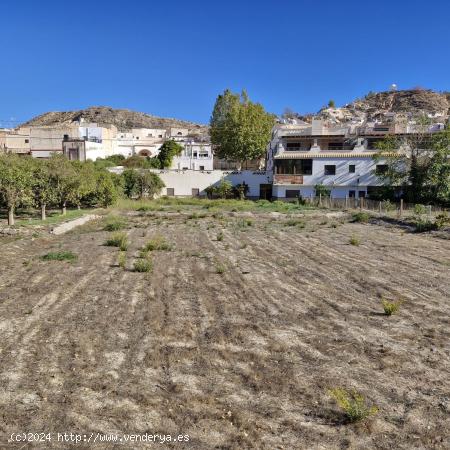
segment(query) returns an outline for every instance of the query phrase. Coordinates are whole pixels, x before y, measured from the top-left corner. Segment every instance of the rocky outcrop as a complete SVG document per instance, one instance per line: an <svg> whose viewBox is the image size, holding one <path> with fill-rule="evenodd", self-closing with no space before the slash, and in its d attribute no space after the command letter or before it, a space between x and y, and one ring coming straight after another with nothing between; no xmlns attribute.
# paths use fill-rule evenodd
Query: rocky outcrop
<svg viewBox="0 0 450 450"><path fill-rule="evenodd" d="M188 128L192 134L207 134L208 130L207 126L187 121L170 118L163 118L140 112L133 111L126 109L116 109L108 107L100 106L76 111L56 112L48 112L38 116L20 126L58 126L69 125L82 119L86 122L96 123L100 125L113 125L122 131L126 131L132 128L159 128L163 129L178 128Z"/></svg>

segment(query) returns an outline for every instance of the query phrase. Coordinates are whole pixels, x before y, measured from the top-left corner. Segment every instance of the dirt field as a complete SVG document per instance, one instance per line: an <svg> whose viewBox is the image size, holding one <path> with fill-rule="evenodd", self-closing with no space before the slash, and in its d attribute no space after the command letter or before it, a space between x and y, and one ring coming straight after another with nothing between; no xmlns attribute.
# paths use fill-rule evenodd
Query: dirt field
<svg viewBox="0 0 450 450"><path fill-rule="evenodd" d="M118 249L102 245L111 233L102 230L102 222L92 223L62 236L41 235L2 242L0 282L0 448L151 448L143 443L118 446L108 443L71 445L53 441L39 444L6 443L12 432L142 433L187 434L190 442L165 445L170 448L211 449L450 449L450 241L428 234L413 234L385 226L343 222L335 218L289 219L281 215L253 216L250 220L233 215L198 217L182 214L131 213L126 231L130 240L125 270L118 266ZM360 391L380 412L364 423L348 424L327 390L339 386ZM152 251L153 272L137 273L131 269L141 247L153 236L162 234L173 247L171 251ZM75 262L43 261L38 257L55 250L69 250L79 255ZM381 298L405 300L397 316L382 315ZM361 244L349 245L351 236Z"/></svg>

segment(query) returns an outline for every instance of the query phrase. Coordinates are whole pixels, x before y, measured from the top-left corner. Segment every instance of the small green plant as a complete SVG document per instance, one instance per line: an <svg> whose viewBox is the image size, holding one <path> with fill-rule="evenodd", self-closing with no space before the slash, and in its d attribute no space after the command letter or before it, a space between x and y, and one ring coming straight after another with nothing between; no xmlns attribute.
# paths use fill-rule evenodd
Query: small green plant
<svg viewBox="0 0 450 450"><path fill-rule="evenodd" d="M160 236L156 236L146 243L142 251L146 252L153 251L171 251L172 249L172 245L166 241L164 237Z"/></svg>
<svg viewBox="0 0 450 450"><path fill-rule="evenodd" d="M123 268L124 270L126 263L126 258L127 256L125 251L120 251L119 254L118 259L118 263L119 267Z"/></svg>
<svg viewBox="0 0 450 450"><path fill-rule="evenodd" d="M419 233L431 231L438 229L438 226L436 222L432 222L431 220L420 218L418 218L412 221L415 227L415 232Z"/></svg>
<svg viewBox="0 0 450 450"><path fill-rule="evenodd" d="M224 237L224 236L223 232L219 232L216 237L216 240L219 241L223 241Z"/></svg>
<svg viewBox="0 0 450 450"><path fill-rule="evenodd" d="M350 244L354 246L359 246L360 244L360 238L355 235L352 235L349 241Z"/></svg>
<svg viewBox="0 0 450 450"><path fill-rule="evenodd" d="M382 209L383 209L387 212L392 211L396 208L395 204L393 203L389 200L385 200L381 203Z"/></svg>
<svg viewBox="0 0 450 450"><path fill-rule="evenodd" d="M153 264L151 259L147 257L143 258L136 259L133 266L135 272L138 272L143 273L152 271L153 267Z"/></svg>
<svg viewBox="0 0 450 450"><path fill-rule="evenodd" d="M287 220L283 223L284 226L295 227L293 226L298 226L302 228L306 225L305 224L303 220L299 219L292 218Z"/></svg>
<svg viewBox="0 0 450 450"><path fill-rule="evenodd" d="M226 267L222 264L221 263L217 263L216 266L216 273L218 274L222 274L226 271Z"/></svg>
<svg viewBox="0 0 450 450"><path fill-rule="evenodd" d="M126 251L128 247L128 239L126 233L120 232L116 232L118 233L114 233L111 237L106 240L105 245L107 246L118 247L122 251Z"/></svg>
<svg viewBox="0 0 450 450"><path fill-rule="evenodd" d="M450 226L450 218L446 212L444 212L436 216L435 223L437 229L441 229Z"/></svg>
<svg viewBox="0 0 450 450"><path fill-rule="evenodd" d="M110 216L106 218L105 223L104 230L107 231L118 231L126 227L126 222L124 218L116 216Z"/></svg>
<svg viewBox="0 0 450 450"><path fill-rule="evenodd" d="M339 407L343 410L349 422L356 422L361 421L378 412L378 408L375 406L369 406L364 396L355 390L349 391L340 387L329 390L329 395L334 398Z"/></svg>
<svg viewBox="0 0 450 450"><path fill-rule="evenodd" d="M422 204L415 204L414 207L414 213L415 215L420 217L422 215L426 214L427 210L426 206Z"/></svg>
<svg viewBox="0 0 450 450"><path fill-rule="evenodd" d="M394 301L394 302L384 299L382 300L382 304L384 311L385 315L390 316L397 313L399 310L402 303L402 301Z"/></svg>
<svg viewBox="0 0 450 450"><path fill-rule="evenodd" d="M70 251L58 251L56 252L51 252L44 255L39 258L43 261L67 261L72 262L76 260L78 256Z"/></svg>
<svg viewBox="0 0 450 450"><path fill-rule="evenodd" d="M370 215L368 213L364 212L357 212L352 215L352 222L367 223L368 223L370 219Z"/></svg>

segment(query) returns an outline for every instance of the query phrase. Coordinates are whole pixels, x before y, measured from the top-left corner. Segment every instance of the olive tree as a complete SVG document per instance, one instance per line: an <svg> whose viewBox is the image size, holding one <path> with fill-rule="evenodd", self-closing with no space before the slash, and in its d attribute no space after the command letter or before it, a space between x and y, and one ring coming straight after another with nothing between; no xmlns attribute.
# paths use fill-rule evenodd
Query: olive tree
<svg viewBox="0 0 450 450"><path fill-rule="evenodd" d="M14 217L16 207L21 204L31 203L32 199L32 173L30 165L32 161L27 157L23 157L13 154L0 155L0 194L8 210L8 225L12 226L15 222Z"/></svg>

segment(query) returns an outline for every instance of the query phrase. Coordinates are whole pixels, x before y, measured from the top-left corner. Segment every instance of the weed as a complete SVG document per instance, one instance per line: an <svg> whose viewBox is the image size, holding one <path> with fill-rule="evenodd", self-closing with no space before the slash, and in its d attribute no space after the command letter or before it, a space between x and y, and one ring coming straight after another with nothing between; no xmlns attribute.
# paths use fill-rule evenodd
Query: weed
<svg viewBox="0 0 450 450"><path fill-rule="evenodd" d="M222 274L226 271L226 267L222 264L221 263L217 263L215 269L216 269L216 273L218 274Z"/></svg>
<svg viewBox="0 0 450 450"><path fill-rule="evenodd" d="M160 236L156 236L146 243L143 249L144 252L153 251L171 251L172 249L172 245L166 241L164 237Z"/></svg>
<svg viewBox="0 0 450 450"><path fill-rule="evenodd" d="M450 226L450 217L446 214L448 213L444 212L436 216L435 224L437 229L440 229Z"/></svg>
<svg viewBox="0 0 450 450"><path fill-rule="evenodd" d="M224 237L224 236L223 232L219 232L216 237L216 240L219 241L223 241Z"/></svg>
<svg viewBox="0 0 450 450"><path fill-rule="evenodd" d="M40 260L47 261L67 261L72 262L76 260L77 259L77 255L69 251L59 251L57 252L52 252L48 253L45 255L41 256Z"/></svg>
<svg viewBox="0 0 450 450"><path fill-rule="evenodd" d="M370 219L370 215L368 213L364 212L357 212L352 215L352 222L367 223L368 223Z"/></svg>
<svg viewBox="0 0 450 450"><path fill-rule="evenodd" d="M319 225L323 226L328 224L328 220L326 219L322 220L319 224Z"/></svg>
<svg viewBox="0 0 450 450"><path fill-rule="evenodd" d="M402 303L402 301L398 301L392 302L385 299L382 300L382 304L384 311L385 315L390 316L393 314L396 314L399 310Z"/></svg>
<svg viewBox="0 0 450 450"><path fill-rule="evenodd" d="M247 243L243 243L240 245L240 249L244 249L247 248L248 244Z"/></svg>
<svg viewBox="0 0 450 450"><path fill-rule="evenodd" d="M356 422L361 421L378 412L378 408L375 406L368 406L366 400L363 395L359 393L355 390L349 391L343 388L334 388L329 391L329 393L335 400L338 405L344 412L349 422Z"/></svg>
<svg viewBox="0 0 450 450"><path fill-rule="evenodd" d="M350 244L354 246L359 246L360 244L360 238L355 235L352 235L349 241Z"/></svg>
<svg viewBox="0 0 450 450"><path fill-rule="evenodd" d="M296 219L292 218L294 219L289 219L282 224L285 226L290 226L288 227L298 226L302 228L306 225L305 224L303 220L299 219Z"/></svg>
<svg viewBox="0 0 450 450"><path fill-rule="evenodd" d="M104 245L109 246L115 247L119 247L121 251L126 251L128 247L128 239L126 233L120 232L116 232L118 233L114 233L111 237L107 239Z"/></svg>
<svg viewBox="0 0 450 450"><path fill-rule="evenodd" d="M124 270L126 263L126 259L127 255L125 251L120 251L118 257L118 263L119 267L123 268Z"/></svg>
<svg viewBox="0 0 450 450"><path fill-rule="evenodd" d="M147 257L145 258L140 258L134 261L134 271L143 273L152 271L153 267L153 264L151 259Z"/></svg>
<svg viewBox="0 0 450 450"><path fill-rule="evenodd" d="M104 230L107 231L118 231L126 227L127 224L125 219L121 217L117 216L110 216L105 219L105 223Z"/></svg>

